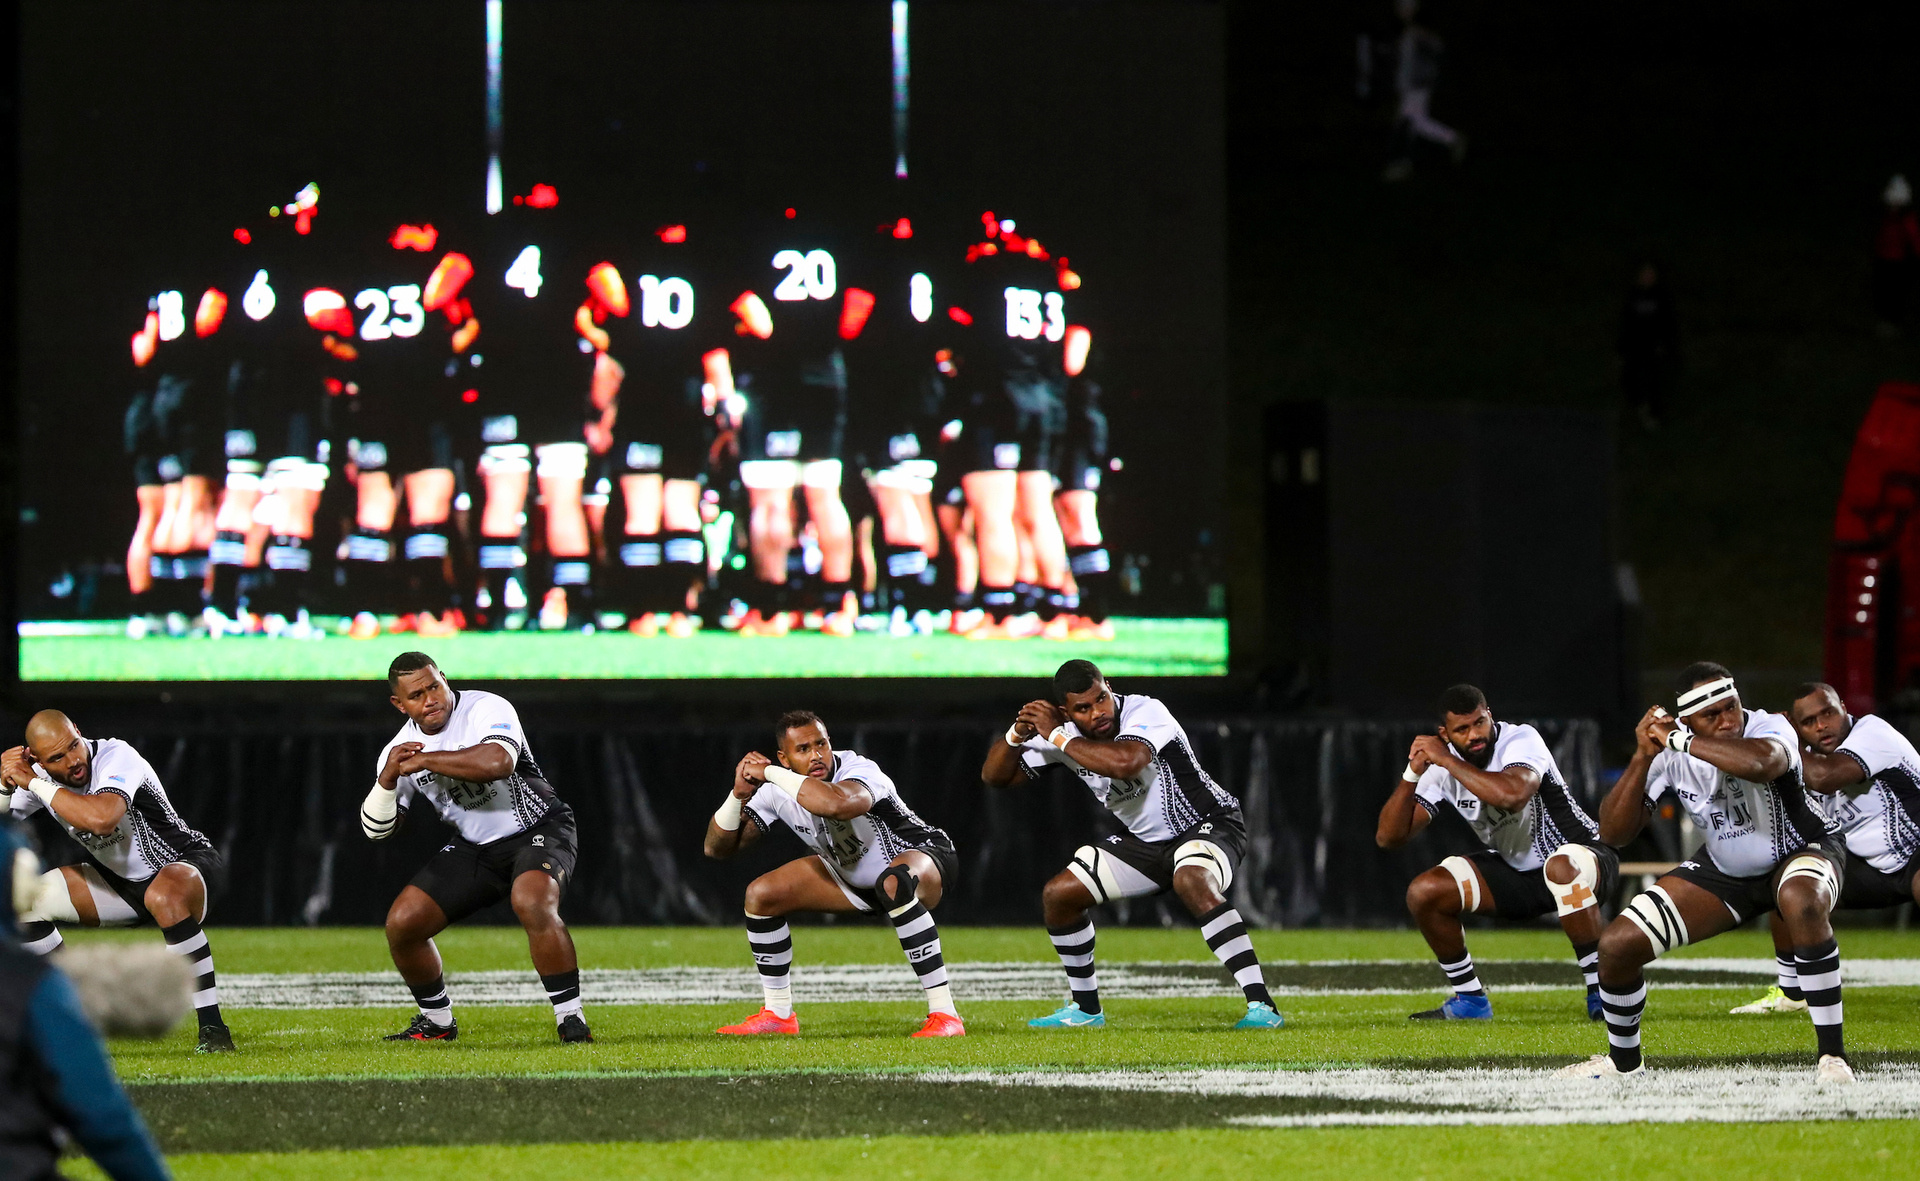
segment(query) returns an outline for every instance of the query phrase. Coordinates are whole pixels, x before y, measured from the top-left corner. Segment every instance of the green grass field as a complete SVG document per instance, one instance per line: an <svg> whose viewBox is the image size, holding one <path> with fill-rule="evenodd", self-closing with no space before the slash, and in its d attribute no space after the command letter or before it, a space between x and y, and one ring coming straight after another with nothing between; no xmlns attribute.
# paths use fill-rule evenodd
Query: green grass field
<svg viewBox="0 0 1920 1181"><path fill-rule="evenodd" d="M910 1040L925 1007L911 1000L808 1001L810 973L910 974L889 931L876 925L795 928L797 1039L723 1039L712 1028L747 1015L756 1003L604 1004L586 992L595 1045L560 1046L545 1006L466 1004L463 973L531 973L517 928L458 929L441 940L462 1034L455 1044L389 1045L377 1039L409 1019L406 1003L351 1008L227 1008L240 1054L197 1057L187 1028L159 1041L115 1041L115 1063L182 1177L517 1177L550 1171L570 1175L1031 1177L1087 1171L1124 1176L1228 1177L1277 1168L1302 1177L1514 1178L1577 1162L1583 1176L1725 1178L1847 1174L1864 1178L1908 1176L1920 1141L1920 986L1852 987L1846 995L1848 1045L1863 1082L1839 1096L1815 1094L1806 1017L1732 1018L1725 1011L1768 982L1752 964L1771 956L1763 931L1740 931L1674 958L1715 961L1655 975L1645 1031L1651 1071L1640 1088L1545 1080L1540 1073L1603 1048L1605 1032L1587 1019L1563 938L1548 930L1476 932L1471 943L1495 998L1494 1022L1409 1024L1405 1015L1443 997L1442 978L1413 932L1258 932L1255 938L1289 1024L1279 1032L1233 1033L1238 999L1196 969L1194 995L1113 996L1129 967L1208 959L1195 930L1102 930L1098 947L1109 976L1108 1029L1049 1034L1025 1026L1051 999L978 999L989 967L1055 964L1042 930L955 928L942 933L968 1037ZM301 973L391 973L378 930L212 930L222 981L257 981ZM751 968L740 930L585 927L575 932L583 966L614 976ZM1879 929L1842 931L1843 957L1911 972L1920 936ZM154 940L152 931L78 934L78 940ZM99 1175L76 1159L70 1177Z"/></svg>
<svg viewBox="0 0 1920 1181"><path fill-rule="evenodd" d="M864 633L844 640L804 633L778 638L743 638L726 632L642 639L623 633L466 633L425 643L445 665L467 679L608 679L882 677L1026 677L1051 675L1062 660L1076 654L1094 656L1109 674L1140 676L1214 676L1227 672L1227 623L1218 619L1118 619L1113 642L971 641L943 633L902 638ZM336 636L308 643L252 637L215 639L153 636L134 641L123 634L24 635L20 639L21 680L31 682L68 681L365 680L381 678L396 643L418 642L404 635L363 642Z"/></svg>

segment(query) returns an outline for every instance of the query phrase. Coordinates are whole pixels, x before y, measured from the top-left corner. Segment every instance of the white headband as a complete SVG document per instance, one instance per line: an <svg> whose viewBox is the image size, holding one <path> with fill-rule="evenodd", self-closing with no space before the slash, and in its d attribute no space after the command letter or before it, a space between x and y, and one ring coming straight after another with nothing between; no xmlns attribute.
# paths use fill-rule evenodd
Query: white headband
<svg viewBox="0 0 1920 1181"><path fill-rule="evenodd" d="M1676 716L1685 717L1714 704L1738 696L1734 680L1729 676L1706 682L1678 695Z"/></svg>

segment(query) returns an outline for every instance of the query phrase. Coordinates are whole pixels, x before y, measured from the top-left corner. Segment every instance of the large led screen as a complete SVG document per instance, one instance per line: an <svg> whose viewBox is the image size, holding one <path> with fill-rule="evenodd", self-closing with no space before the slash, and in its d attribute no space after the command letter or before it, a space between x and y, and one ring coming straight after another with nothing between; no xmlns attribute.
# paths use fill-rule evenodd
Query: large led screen
<svg viewBox="0 0 1920 1181"><path fill-rule="evenodd" d="M18 578L20 675L24 681L330 680L378 676L396 647L424 647L467 679L1028 676L1083 654L1116 675L1224 674L1222 45L1219 9L1205 4L453 4L30 5L23 12Z"/></svg>

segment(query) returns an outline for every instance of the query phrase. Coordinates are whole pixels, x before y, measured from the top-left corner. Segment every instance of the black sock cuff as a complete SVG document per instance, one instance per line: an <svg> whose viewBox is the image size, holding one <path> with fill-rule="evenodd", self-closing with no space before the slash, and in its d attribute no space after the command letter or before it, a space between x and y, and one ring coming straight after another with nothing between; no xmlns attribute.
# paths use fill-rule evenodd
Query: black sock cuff
<svg viewBox="0 0 1920 1181"><path fill-rule="evenodd" d="M1837 939L1831 937L1819 943L1794 948L1797 962L1809 962L1838 956Z"/></svg>
<svg viewBox="0 0 1920 1181"><path fill-rule="evenodd" d="M1221 917L1234 910L1233 904L1229 901L1223 903L1202 915L1198 916L1198 920L1203 926Z"/></svg>
<svg viewBox="0 0 1920 1181"><path fill-rule="evenodd" d="M434 980L426 984L419 985L409 984L408 988L416 1001L423 1002L445 995L445 987L444 976L437 976Z"/></svg>
<svg viewBox="0 0 1920 1181"><path fill-rule="evenodd" d="M196 920L189 916L170 926L162 928L163 937L167 943L172 944L188 941L201 932L201 927Z"/></svg>
<svg viewBox="0 0 1920 1181"><path fill-rule="evenodd" d="M1077 934L1092 927L1091 919L1083 919L1079 924L1055 927L1051 926L1045 927L1050 936L1058 936L1063 937Z"/></svg>
<svg viewBox="0 0 1920 1181"><path fill-rule="evenodd" d="M762 918L748 915L745 921L748 930L758 933L770 933L778 931L787 925L784 917Z"/></svg>

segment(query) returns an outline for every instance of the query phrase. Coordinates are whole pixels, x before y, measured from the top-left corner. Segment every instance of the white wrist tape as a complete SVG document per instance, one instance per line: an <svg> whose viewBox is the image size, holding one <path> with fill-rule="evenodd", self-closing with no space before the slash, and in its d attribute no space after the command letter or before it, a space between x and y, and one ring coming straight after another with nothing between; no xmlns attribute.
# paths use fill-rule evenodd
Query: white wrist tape
<svg viewBox="0 0 1920 1181"><path fill-rule="evenodd" d="M1414 783L1418 782L1420 776L1414 772L1409 762L1403 771L1402 778L1405 782Z"/></svg>
<svg viewBox="0 0 1920 1181"><path fill-rule="evenodd" d="M1064 726L1058 726L1048 736L1048 741L1057 748L1064 751L1070 738Z"/></svg>
<svg viewBox="0 0 1920 1181"><path fill-rule="evenodd" d="M37 797L51 810L54 797L60 789L60 785L35 776L27 785L28 790Z"/></svg>
<svg viewBox="0 0 1920 1181"><path fill-rule="evenodd" d="M1665 746L1672 751L1684 754L1689 753L1694 737L1692 730L1682 724L1666 735Z"/></svg>
<svg viewBox="0 0 1920 1181"><path fill-rule="evenodd" d="M743 801L730 792L721 806L713 816L715 825L725 831L738 831L743 821Z"/></svg>
<svg viewBox="0 0 1920 1181"><path fill-rule="evenodd" d="M1018 723L1017 722L1010 726L1005 735L1005 740L1008 745L1012 747L1018 748L1024 745L1024 740L1018 737L1017 732Z"/></svg>
<svg viewBox="0 0 1920 1181"><path fill-rule="evenodd" d="M769 765L761 771L766 782L797 800L797 794L807 778L779 765Z"/></svg>
<svg viewBox="0 0 1920 1181"><path fill-rule="evenodd" d="M397 791L387 788L376 782L363 802L361 817L363 831L369 839L381 840L391 836L396 827L397 805Z"/></svg>

